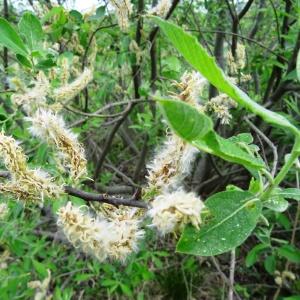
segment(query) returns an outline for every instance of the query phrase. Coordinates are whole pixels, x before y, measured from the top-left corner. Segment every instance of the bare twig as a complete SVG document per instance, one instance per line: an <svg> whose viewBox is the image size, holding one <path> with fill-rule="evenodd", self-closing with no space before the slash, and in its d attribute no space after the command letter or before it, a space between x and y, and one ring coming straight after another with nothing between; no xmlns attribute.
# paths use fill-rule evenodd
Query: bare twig
<svg viewBox="0 0 300 300"><path fill-rule="evenodd" d="M228 300L233 300L233 296L234 278L235 271L236 257L236 253L234 248L231 252L230 270L230 275L229 277L230 283L228 296Z"/></svg>
<svg viewBox="0 0 300 300"><path fill-rule="evenodd" d="M278 161L278 155L277 148L266 135L249 120L246 118L244 118L244 119L249 126L258 134L262 137L262 138L268 145L272 150L273 154L273 164L271 172L271 175L274 177L275 174L277 169Z"/></svg>
<svg viewBox="0 0 300 300"><path fill-rule="evenodd" d="M225 283L233 290L233 292L238 300L242 300L238 294L235 289L232 285L230 281L221 269L218 262L214 256L213 257L212 255L211 260L213 264L217 270L219 274L222 278Z"/></svg>
<svg viewBox="0 0 300 300"><path fill-rule="evenodd" d="M89 202L91 201L100 202L111 204L116 206L123 205L127 206L143 208L147 209L148 207L147 203L137 200L129 199L125 199L113 197L105 194L98 194L87 192L74 188L70 186L65 186L64 189L67 194L77 197Z"/></svg>
<svg viewBox="0 0 300 300"><path fill-rule="evenodd" d="M288 60L284 57L280 55L271 49L264 45L254 39L237 33L221 31L219 30L201 30L202 33L222 33L226 35L234 35L242 39L255 44L262 48L271 53L277 57L279 57L286 62L288 62ZM196 29L189 29L186 31L194 32L198 32L198 30Z"/></svg>
<svg viewBox="0 0 300 300"><path fill-rule="evenodd" d="M102 153L96 165L96 166L94 174L94 180L96 180L99 178L100 172L106 156L108 152L113 141L115 135L119 128L123 123L131 111L133 107L133 104L130 104L127 110L128 111L125 111L123 115L115 125L114 125L106 139L103 149Z"/></svg>
<svg viewBox="0 0 300 300"><path fill-rule="evenodd" d="M148 207L147 203L143 202L139 200L131 199L126 199L118 198L104 194L97 194L83 191L70 186L64 186L64 192L72 196L74 196L82 199L89 202L90 201L101 202L111 204L117 206L122 205L134 207L145 208L147 209ZM10 178L10 173L7 171L0 171L0 177L6 178Z"/></svg>

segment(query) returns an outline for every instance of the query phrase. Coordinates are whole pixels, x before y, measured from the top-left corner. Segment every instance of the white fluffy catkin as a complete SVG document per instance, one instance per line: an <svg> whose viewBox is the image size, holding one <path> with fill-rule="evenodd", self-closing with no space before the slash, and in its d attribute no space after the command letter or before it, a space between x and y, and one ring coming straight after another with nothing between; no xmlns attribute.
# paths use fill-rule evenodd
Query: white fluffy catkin
<svg viewBox="0 0 300 300"><path fill-rule="evenodd" d="M86 68L80 76L72 82L68 84L62 86L54 90L52 96L54 100L61 103L65 103L74 98L77 94L84 89L93 78L93 73L91 69L87 68Z"/></svg>
<svg viewBox="0 0 300 300"><path fill-rule="evenodd" d="M56 113L55 113L50 110L45 110L41 109L36 111L32 117L26 119L32 123L30 130L32 135L42 139L44 141L55 146L57 150L63 166L70 171L70 177L75 180L79 179L80 177L85 176L87 172L86 165L87 164L85 156L84 149L78 141L77 136L68 129L67 130L66 125L62 117Z"/></svg>
<svg viewBox="0 0 300 300"><path fill-rule="evenodd" d="M132 5L130 1L131 0L111 0L109 1L115 9L116 14L118 22L119 25L121 30L125 32L128 30L129 26L129 18L132 12Z"/></svg>
<svg viewBox="0 0 300 300"><path fill-rule="evenodd" d="M7 136L2 132L0 132L0 155L3 159L5 166L11 175L11 181L0 185L0 192L11 195L20 200L31 202L43 202L44 196L48 197L55 198L61 193L61 189L51 181L53 180L47 173L39 169L30 169L27 164L26 157L22 149L18 144L16 140L9 136Z"/></svg>
<svg viewBox="0 0 300 300"><path fill-rule="evenodd" d="M132 252L136 252L138 249L138 241L144 236L144 232L139 229L139 221L129 216L110 220L105 219L99 216L92 216L86 207L76 207L69 202L66 206L61 207L58 212L58 224L63 230L66 236L73 245L81 249L85 253L95 256L99 261L103 261L107 259L114 259L124 261Z"/></svg>
<svg viewBox="0 0 300 300"><path fill-rule="evenodd" d="M163 235L170 233L182 228L185 224L190 223L197 228L199 228L201 221L200 213L204 207L204 203L192 192L187 193L182 188L174 192L166 192L156 197L151 204L151 208L148 213L152 220L152 225L156 227L159 232Z"/></svg>

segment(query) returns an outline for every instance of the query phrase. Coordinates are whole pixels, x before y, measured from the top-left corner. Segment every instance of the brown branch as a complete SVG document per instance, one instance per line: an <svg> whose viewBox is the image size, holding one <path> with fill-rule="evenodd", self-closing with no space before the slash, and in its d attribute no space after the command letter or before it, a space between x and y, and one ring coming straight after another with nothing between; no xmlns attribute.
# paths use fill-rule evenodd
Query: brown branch
<svg viewBox="0 0 300 300"><path fill-rule="evenodd" d="M129 199L125 199L113 197L105 194L98 194L87 192L74 188L70 186L65 186L64 189L67 194L76 197L80 198L88 202L98 202L107 203L116 206L123 205L132 207L136 207L143 208L147 209L148 207L147 203L137 200Z"/></svg>
<svg viewBox="0 0 300 300"><path fill-rule="evenodd" d="M102 153L96 165L95 171L94 174L94 180L96 181L99 177L103 163L104 163L105 158L109 151L111 145L113 141L114 137L118 130L125 120L132 110L134 106L134 104L130 103L128 109L126 110L121 118L115 124L111 130L107 138L106 139L105 144L104 144Z"/></svg>
<svg viewBox="0 0 300 300"><path fill-rule="evenodd" d="M263 20L265 4L265 0L260 0L259 8L258 9L259 11L256 17L255 22L249 34L249 38L252 39L253 39L259 28L259 26L262 20Z"/></svg>
<svg viewBox="0 0 300 300"><path fill-rule="evenodd" d="M255 0L248 0L248 1L245 5L241 11L238 15L238 19L241 20L245 15L247 13L251 6L254 1Z"/></svg>
<svg viewBox="0 0 300 300"><path fill-rule="evenodd" d="M150 56L151 74L150 79L151 89L152 93L154 93L156 88L156 84L155 84L158 77L157 72L157 57L156 44L156 40L157 34L159 30L159 27L155 27L150 33L149 35L150 51ZM179 4L180 0L174 0L171 5L170 9L165 18L165 19L169 19L177 6ZM155 106L151 105L151 108L154 115L155 113Z"/></svg>
<svg viewBox="0 0 300 300"><path fill-rule="evenodd" d="M110 196L106 194L99 194L88 192L83 191L70 186L64 186L64 192L71 196L77 197L82 199L88 202L92 201L97 202L107 203L116 206L122 205L127 206L143 208L147 209L148 208L148 204L139 200L131 199L124 199L111 196ZM10 172L6 171L0 171L0 177L10 179ZM119 187L123 189L125 188L123 187Z"/></svg>
<svg viewBox="0 0 300 300"><path fill-rule="evenodd" d="M234 16L232 16L232 31L234 34L233 36L232 34L232 38L231 51L234 58L236 54L237 42L237 36L235 35L236 33L237 35L240 22L240 21L246 14L250 8L254 0L248 0L244 7L239 14L234 14Z"/></svg>
<svg viewBox="0 0 300 300"><path fill-rule="evenodd" d="M223 8L219 10L219 16L218 14L219 19L216 32L214 48L213 53L220 68L224 69L225 62L224 61L224 44L225 36L224 32L225 26L224 20L225 16L225 12L224 8ZM209 99L210 99L218 95L218 91L214 85L210 84L209 89Z"/></svg>
<svg viewBox="0 0 300 300"><path fill-rule="evenodd" d="M97 32L101 31L100 30L109 28L117 26L119 24L110 24L112 25L103 26L99 26L91 35L87 46L84 53L82 63L82 70L84 69L87 63L87 55L93 40ZM86 87L83 92L84 94L85 102L84 107L84 111L87 112L88 110L89 101L89 97L88 88ZM101 23L101 24L104 22L105 18L104 18Z"/></svg>

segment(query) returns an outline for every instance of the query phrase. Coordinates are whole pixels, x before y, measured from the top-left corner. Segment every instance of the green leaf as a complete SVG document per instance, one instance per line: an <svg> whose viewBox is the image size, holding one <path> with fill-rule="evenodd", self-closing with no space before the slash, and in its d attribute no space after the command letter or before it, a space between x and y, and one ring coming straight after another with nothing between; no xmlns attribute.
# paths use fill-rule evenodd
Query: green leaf
<svg viewBox="0 0 300 300"><path fill-rule="evenodd" d="M292 225L289 219L286 215L282 213L278 213L277 215L276 213L276 221L286 230L287 230L291 229Z"/></svg>
<svg viewBox="0 0 300 300"><path fill-rule="evenodd" d="M118 281L110 279L105 279L101 281L101 285L104 287L108 287L118 285Z"/></svg>
<svg viewBox="0 0 300 300"><path fill-rule="evenodd" d="M16 57L19 62L24 66L30 68L32 67L32 65L29 59L26 57L22 55L18 54L16 54Z"/></svg>
<svg viewBox="0 0 300 300"><path fill-rule="evenodd" d="M210 118L192 106L181 101L176 101L167 99L163 99L155 96L154 99L158 100L162 108L163 113L168 122L169 126L183 139L189 142L196 147L201 150L220 157L225 160L243 165L246 167L260 169L265 167L264 162L260 159L242 149L238 144L232 140L223 138L213 131L213 124Z"/></svg>
<svg viewBox="0 0 300 300"><path fill-rule="evenodd" d="M69 14L73 19L74 17L74 19L77 23L81 23L83 21L83 17L81 13L79 11L75 10L71 10L69 13Z"/></svg>
<svg viewBox="0 0 300 300"><path fill-rule="evenodd" d="M83 282L87 281L96 275L91 273L86 273L84 274L76 274L74 278L75 281L78 282Z"/></svg>
<svg viewBox="0 0 300 300"><path fill-rule="evenodd" d="M271 255L269 257L268 255L264 262L264 266L266 270L269 274L273 275L276 269L276 260L275 256Z"/></svg>
<svg viewBox="0 0 300 300"><path fill-rule="evenodd" d="M221 254L237 247L245 241L255 227L257 223L262 207L259 199L253 197L252 193L237 191L228 191L218 193L210 197L205 203L210 212L210 216L205 219L199 230L191 226L186 227L177 245L177 251L179 252L203 256L211 256Z"/></svg>
<svg viewBox="0 0 300 300"><path fill-rule="evenodd" d="M37 69L45 70L53 67L56 66L56 62L54 61L50 58L48 59L42 60L37 63L36 66Z"/></svg>
<svg viewBox="0 0 300 300"><path fill-rule="evenodd" d="M33 264L34 268L39 275L44 278L46 278L48 276L48 272L46 267L41 263L36 260L32 259Z"/></svg>
<svg viewBox="0 0 300 300"><path fill-rule="evenodd" d="M99 18L103 17L105 14L105 12L106 6L101 6L97 8L96 12L96 16Z"/></svg>
<svg viewBox="0 0 300 300"><path fill-rule="evenodd" d="M25 12L27 13L24 13L18 25L20 34L21 34L26 42L27 45L31 51L36 50L40 48L40 45L44 37L44 33L40 22L38 18L31 13L29 12Z"/></svg>
<svg viewBox="0 0 300 300"><path fill-rule="evenodd" d="M278 249L278 253L279 255L284 257L291 262L296 263L300 263L300 250L297 248L291 245L284 245Z"/></svg>
<svg viewBox="0 0 300 300"><path fill-rule="evenodd" d="M258 255L266 249L270 247L266 244L258 244L249 251L246 257L245 261L246 267L250 267L256 263L258 259Z"/></svg>
<svg viewBox="0 0 300 300"><path fill-rule="evenodd" d="M191 143L199 149L204 151L210 153L230 162L237 163L245 166L246 167L258 169L265 168L264 162L259 158L257 158L240 148L238 144L229 139L226 139L220 136L214 131L209 131L205 136L200 139L195 139Z"/></svg>
<svg viewBox="0 0 300 300"><path fill-rule="evenodd" d="M300 201L300 189L294 188L288 188L286 189L285 189L279 192L279 195L283 197L284 198L291 199L295 200Z"/></svg>
<svg viewBox="0 0 300 300"><path fill-rule="evenodd" d="M130 297L132 296L132 292L129 286L121 283L120 286L122 291L125 295Z"/></svg>
<svg viewBox="0 0 300 300"><path fill-rule="evenodd" d="M24 56L27 56L28 52L25 45L20 37L13 27L4 18L0 18L0 44L1 44L6 47L12 51L16 54L20 54Z"/></svg>
<svg viewBox="0 0 300 300"><path fill-rule="evenodd" d="M197 40L195 37L188 33L178 26L158 17L151 17L156 24L159 25L163 32L172 43L175 48L179 51L188 63L198 71L213 85L220 91L226 94L243 107L261 117L266 121L278 127L284 128L292 132L296 135L300 135L298 129L293 125L284 117L274 112L268 110L254 101L243 91L232 83L231 81L218 66L215 61L207 52Z"/></svg>
<svg viewBox="0 0 300 300"><path fill-rule="evenodd" d="M156 100L158 100L162 108L164 114L169 123L170 127L181 137L185 140L190 141L194 140L194 139L203 137L206 134L213 128L213 124L210 118L204 114L198 111L190 105L187 104L181 101L177 101L155 97Z"/></svg>
<svg viewBox="0 0 300 300"><path fill-rule="evenodd" d="M281 191L278 187L276 190L275 188L269 198L264 202L264 206L274 211L279 212L284 212L288 207L289 203L284 198L281 194Z"/></svg>

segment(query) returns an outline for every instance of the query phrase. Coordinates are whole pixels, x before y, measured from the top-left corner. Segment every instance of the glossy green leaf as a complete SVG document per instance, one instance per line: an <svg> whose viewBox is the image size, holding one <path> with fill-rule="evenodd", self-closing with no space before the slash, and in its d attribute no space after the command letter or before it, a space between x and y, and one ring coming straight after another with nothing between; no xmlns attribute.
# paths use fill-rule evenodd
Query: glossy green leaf
<svg viewBox="0 0 300 300"><path fill-rule="evenodd" d="M159 98L155 97L156 100L158 100L163 110L164 115L168 121L170 126L179 136L188 141L193 141L194 139L203 137L206 134L213 129L213 124L210 118L204 114L198 111L190 105L183 102Z"/></svg>
<svg viewBox="0 0 300 300"><path fill-rule="evenodd" d="M221 254L237 247L245 241L255 227L257 223L262 207L259 199L253 197L252 193L237 191L228 191L218 193L210 197L205 203L210 212L210 217L208 215L201 226L200 230L198 230L192 226L187 226L184 231L177 245L177 251L179 252L203 256L211 256Z"/></svg>
<svg viewBox="0 0 300 300"><path fill-rule="evenodd" d="M28 52L25 45L19 35L13 27L4 18L0 18L0 44L1 44L6 47L12 51L16 54L20 54L24 56L27 56Z"/></svg>
<svg viewBox="0 0 300 300"><path fill-rule="evenodd" d="M40 44L43 40L44 36L43 30L40 22L38 18L31 13L29 12L25 12L27 13L24 13L18 25L20 34L21 34L25 41L28 47L31 51L39 49Z"/></svg>
<svg viewBox="0 0 300 300"><path fill-rule="evenodd" d="M278 254L283 257L284 257L291 262L296 263L300 263L300 250L297 248L291 245L284 245L278 249Z"/></svg>
<svg viewBox="0 0 300 300"><path fill-rule="evenodd" d="M159 25L163 32L172 43L175 48L179 51L188 63L198 71L213 85L220 91L226 94L240 105L257 115L261 117L266 121L276 126L284 128L292 132L296 135L300 135L298 129L285 118L281 115L268 110L251 99L248 95L235 85L232 82L223 72L221 68L218 67L213 57L211 57L194 36L186 32L178 26L158 17L151 17L156 24Z"/></svg>

